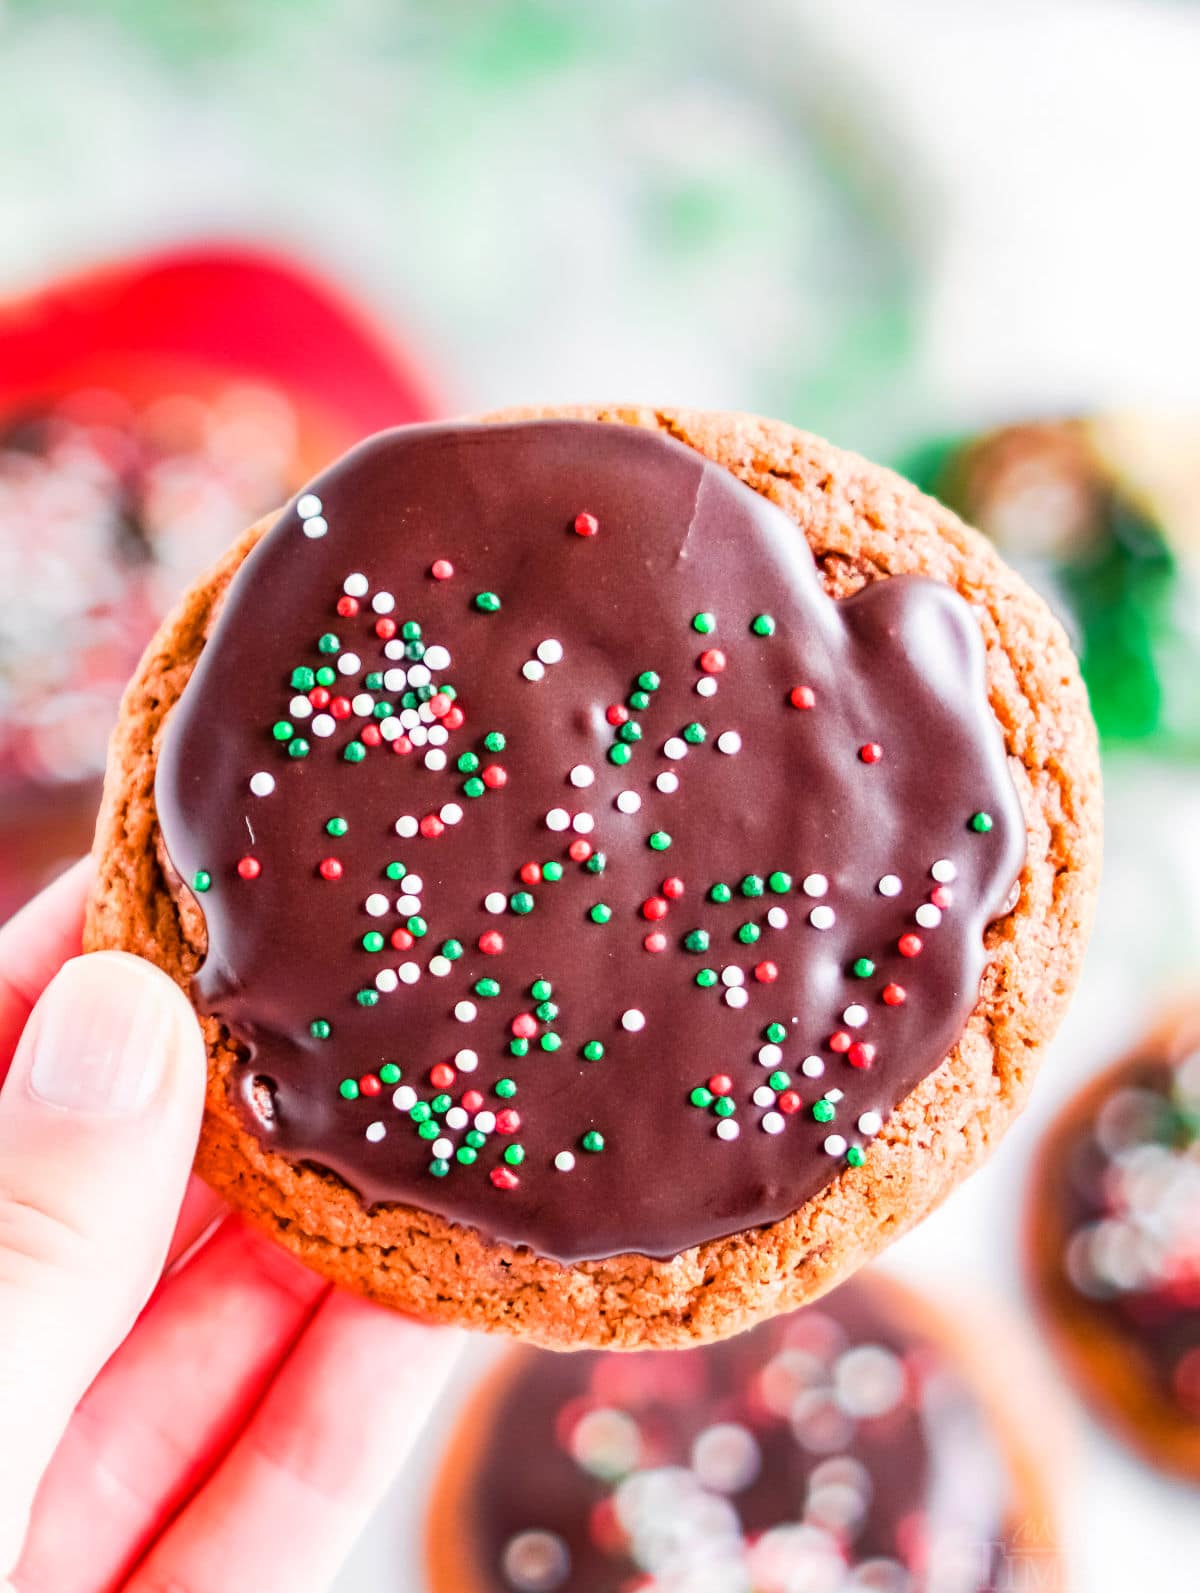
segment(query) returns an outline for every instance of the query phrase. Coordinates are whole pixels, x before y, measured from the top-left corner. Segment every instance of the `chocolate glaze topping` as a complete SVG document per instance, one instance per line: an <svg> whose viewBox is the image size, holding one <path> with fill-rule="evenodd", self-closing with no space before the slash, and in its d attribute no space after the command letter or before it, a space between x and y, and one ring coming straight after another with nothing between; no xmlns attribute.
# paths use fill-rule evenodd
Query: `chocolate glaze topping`
<svg viewBox="0 0 1200 1593"><path fill-rule="evenodd" d="M942 584L908 576L878 581L838 603L823 594L805 537L782 511L686 445L622 425L557 422L407 428L369 439L295 499L239 570L164 739L155 793L169 859L203 906L209 942L194 996L245 1048L239 1086L246 1125L275 1153L336 1173L369 1205L401 1201L567 1262L634 1251L657 1257L788 1215L862 1155L880 1121L953 1048L978 997L985 927L1006 909L1024 854L1024 823L985 690L982 638L967 605Z"/></svg>
<svg viewBox="0 0 1200 1593"><path fill-rule="evenodd" d="M1014 1485L986 1415L951 1359L907 1320L887 1291L857 1280L810 1308L707 1348L636 1355L524 1353L486 1425L464 1498L462 1523L434 1518L432 1532L460 1530L470 1563L462 1585L490 1593L621 1593L642 1585L669 1593L732 1593L736 1590L879 1588L975 1593L1005 1585L1009 1528L1018 1516Z"/></svg>

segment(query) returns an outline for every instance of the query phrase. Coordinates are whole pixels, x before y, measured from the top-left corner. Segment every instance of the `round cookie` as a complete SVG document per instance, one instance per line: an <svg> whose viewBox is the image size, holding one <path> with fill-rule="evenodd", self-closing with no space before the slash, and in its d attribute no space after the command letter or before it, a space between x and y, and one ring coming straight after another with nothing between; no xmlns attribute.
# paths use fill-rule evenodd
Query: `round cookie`
<svg viewBox="0 0 1200 1593"><path fill-rule="evenodd" d="M685 1344L722 1335L820 1294L939 1202L1017 1112L1072 985L1086 936L1098 865L1099 801L1094 734L1066 640L1043 606L971 531L895 477L786 426L744 417L628 409L500 416L490 425L404 429L367 442L317 480L276 521L253 528L162 628L126 698L110 764L87 944L140 951L193 987L213 1061L199 1170L297 1254L335 1279L398 1307L563 1347Z"/></svg>
<svg viewBox="0 0 1200 1593"><path fill-rule="evenodd" d="M1200 1007L1177 1012L1149 1034L1130 1056L1103 1072L1069 1102L1043 1141L1031 1181L1026 1215L1027 1253L1031 1283L1053 1343L1076 1386L1100 1416L1156 1466L1200 1483Z"/></svg>
<svg viewBox="0 0 1200 1593"><path fill-rule="evenodd" d="M634 1586L693 1593L791 1589L938 1590L942 1593L979 1593L1001 1587L1060 1588L1062 1579L1046 1482L1045 1413L1041 1411L1035 1452L1026 1412L1015 1422L1002 1334L988 1333L991 1360L985 1377L964 1355L958 1337L938 1315L881 1276L864 1272L819 1303L713 1346L633 1357L597 1352L566 1358L521 1347L499 1363L459 1416L436 1478L427 1517L425 1551L431 1593L620 1593Z"/></svg>

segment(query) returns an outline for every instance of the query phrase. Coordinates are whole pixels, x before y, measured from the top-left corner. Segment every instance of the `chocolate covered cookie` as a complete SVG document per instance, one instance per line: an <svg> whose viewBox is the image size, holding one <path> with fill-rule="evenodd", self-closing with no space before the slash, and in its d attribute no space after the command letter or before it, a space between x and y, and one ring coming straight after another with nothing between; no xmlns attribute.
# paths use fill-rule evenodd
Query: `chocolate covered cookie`
<svg viewBox="0 0 1200 1593"><path fill-rule="evenodd" d="M684 1343L720 1335L820 1293L941 1199L1015 1114L1075 977L1095 887L1099 813L1094 735L1066 640L1046 611L973 532L893 476L789 428L744 417L600 410L398 430L367 441L243 539L162 629L126 699L110 765L88 942L141 951L188 984L207 1028L212 1068L200 1170L312 1265L391 1304L556 1345Z"/></svg>
<svg viewBox="0 0 1200 1593"><path fill-rule="evenodd" d="M956 1335L939 1316L883 1278L864 1273L820 1302L717 1345L631 1357L602 1352L564 1358L525 1348L511 1351L467 1403L442 1460L428 1513L425 1550L431 1593L716 1593L851 1593L977 1593L1062 1586L1045 1475L1045 1423L1039 1433L1040 1464L1035 1464L1027 1421L1014 1421L1002 1338L992 1333L988 1377L965 1361Z"/></svg>

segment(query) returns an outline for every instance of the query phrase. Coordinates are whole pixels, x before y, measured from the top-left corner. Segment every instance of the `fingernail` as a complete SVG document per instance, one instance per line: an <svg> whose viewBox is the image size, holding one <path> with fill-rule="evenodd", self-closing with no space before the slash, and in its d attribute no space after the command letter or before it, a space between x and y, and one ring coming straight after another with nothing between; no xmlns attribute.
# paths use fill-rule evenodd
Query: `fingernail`
<svg viewBox="0 0 1200 1593"><path fill-rule="evenodd" d="M29 1031L33 1052L28 1077L30 1092L46 1103L69 1110L110 1115L132 1115L146 1107L162 1083L179 1017L179 997L164 974L137 958L120 953L98 953L67 961L45 990L32 1017Z"/></svg>

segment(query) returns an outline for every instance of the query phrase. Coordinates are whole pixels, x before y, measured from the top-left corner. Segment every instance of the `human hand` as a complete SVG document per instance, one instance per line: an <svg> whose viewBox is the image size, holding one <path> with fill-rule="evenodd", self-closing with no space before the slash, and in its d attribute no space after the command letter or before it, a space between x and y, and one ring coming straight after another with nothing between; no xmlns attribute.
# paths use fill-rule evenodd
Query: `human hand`
<svg viewBox="0 0 1200 1593"><path fill-rule="evenodd" d="M460 1339L339 1292L221 1209L216 1197L188 1177L205 1094L205 1048L190 1005L172 981L149 964L117 952L78 957L89 867L74 867L0 931L0 1424L0 1593L314 1593L325 1588L416 1436L452 1365Z"/></svg>

